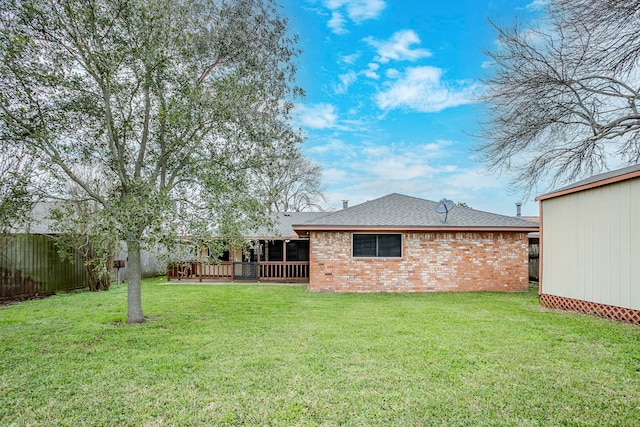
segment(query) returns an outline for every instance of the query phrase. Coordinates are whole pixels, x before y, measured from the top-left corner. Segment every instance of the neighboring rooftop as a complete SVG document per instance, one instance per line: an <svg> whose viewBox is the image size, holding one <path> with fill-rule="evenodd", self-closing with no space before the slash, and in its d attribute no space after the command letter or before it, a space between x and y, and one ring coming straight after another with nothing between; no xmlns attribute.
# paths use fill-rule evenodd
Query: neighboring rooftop
<svg viewBox="0 0 640 427"><path fill-rule="evenodd" d="M640 177L640 164L627 167L595 175L569 185L556 189L551 192L537 197L536 200L542 200L555 197L589 188L592 188L617 182L631 178Z"/></svg>
<svg viewBox="0 0 640 427"><path fill-rule="evenodd" d="M540 217L538 216L522 216L521 219L539 224L540 222Z"/></svg>
<svg viewBox="0 0 640 427"><path fill-rule="evenodd" d="M60 205L56 202L37 202L33 207L31 211L29 220L26 224L22 224L17 227L14 227L11 231L12 233L47 234L56 234L60 231L56 229L54 221L50 217L51 211Z"/></svg>
<svg viewBox="0 0 640 427"><path fill-rule="evenodd" d="M446 224L444 222L445 214L437 213L435 209L437 202L394 193L389 195L313 219L305 222L294 223L294 229L303 230L357 227L362 228L415 228L422 229L426 228L441 229L445 228L470 229L518 229L529 230L538 229L538 224L520 218L496 214L463 207L456 206L448 212Z"/></svg>

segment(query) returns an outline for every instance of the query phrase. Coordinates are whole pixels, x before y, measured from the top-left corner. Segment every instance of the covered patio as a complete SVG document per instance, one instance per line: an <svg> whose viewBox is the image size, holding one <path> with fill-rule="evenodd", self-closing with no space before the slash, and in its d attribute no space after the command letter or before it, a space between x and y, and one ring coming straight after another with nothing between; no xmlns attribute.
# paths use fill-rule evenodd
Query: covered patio
<svg viewBox="0 0 640 427"><path fill-rule="evenodd" d="M258 240L249 248L227 251L217 260L210 262L204 262L191 260L177 263L167 268L167 280L205 282L209 281L228 282L246 281L269 282L297 282L306 283L309 279L309 239L284 239L282 240Z"/></svg>

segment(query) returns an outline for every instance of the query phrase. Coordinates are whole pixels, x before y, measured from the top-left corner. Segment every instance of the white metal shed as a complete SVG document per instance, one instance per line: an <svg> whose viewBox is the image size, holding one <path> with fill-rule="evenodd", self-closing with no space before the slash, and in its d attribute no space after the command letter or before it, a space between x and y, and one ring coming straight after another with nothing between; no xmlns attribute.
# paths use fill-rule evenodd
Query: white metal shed
<svg viewBox="0 0 640 427"><path fill-rule="evenodd" d="M545 306L583 312L633 323L640 323L640 164L594 176L536 198L540 203L541 233L540 293L541 303Z"/></svg>

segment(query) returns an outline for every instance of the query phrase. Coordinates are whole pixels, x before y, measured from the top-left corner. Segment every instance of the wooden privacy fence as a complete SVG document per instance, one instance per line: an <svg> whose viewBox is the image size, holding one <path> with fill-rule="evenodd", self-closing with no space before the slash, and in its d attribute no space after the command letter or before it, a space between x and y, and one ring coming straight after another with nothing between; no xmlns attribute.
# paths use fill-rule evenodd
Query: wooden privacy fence
<svg viewBox="0 0 640 427"><path fill-rule="evenodd" d="M529 260L528 264L529 268L529 280L534 281L539 281L539 243L529 243Z"/></svg>
<svg viewBox="0 0 640 427"><path fill-rule="evenodd" d="M51 236L45 235L18 234L14 235L0 235L0 299L10 299L53 294L59 292L84 288L88 286L86 276L86 272L82 261L79 257L73 261L61 259Z"/></svg>

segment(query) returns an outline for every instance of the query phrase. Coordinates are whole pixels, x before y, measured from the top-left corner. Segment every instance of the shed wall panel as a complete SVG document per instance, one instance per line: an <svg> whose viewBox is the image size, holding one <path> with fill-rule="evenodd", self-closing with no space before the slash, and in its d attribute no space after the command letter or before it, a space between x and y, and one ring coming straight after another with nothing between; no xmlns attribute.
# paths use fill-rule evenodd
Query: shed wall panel
<svg viewBox="0 0 640 427"><path fill-rule="evenodd" d="M629 268L629 292L631 304L629 308L640 309L640 179L637 179L631 183L630 194L630 227L629 240L629 258L628 262Z"/></svg>
<svg viewBox="0 0 640 427"><path fill-rule="evenodd" d="M567 212L575 212L577 208L577 198L568 198L560 203L543 203L543 213L543 247L542 251L543 269L543 292L556 295L576 298L578 293L576 284L578 272L577 263L586 256L584 249L576 244L577 234L577 222L575 217L570 218ZM548 280L551 276L555 280ZM561 257L554 254L562 254Z"/></svg>
<svg viewBox="0 0 640 427"><path fill-rule="evenodd" d="M640 177L630 180L574 193L542 201L543 223L543 250L541 255L543 264L542 293L626 308L640 309Z"/></svg>
<svg viewBox="0 0 640 427"><path fill-rule="evenodd" d="M618 249L619 257L613 264L613 268L617 271L617 281L620 285L618 290L617 297L619 301L631 300L631 269L633 268L631 260L631 224L632 226L631 215L625 214L631 211L632 186L630 182L622 182L620 185L620 195L618 208L615 212L619 217L619 222L620 226L616 238L616 244ZM623 230L629 230L625 233Z"/></svg>

